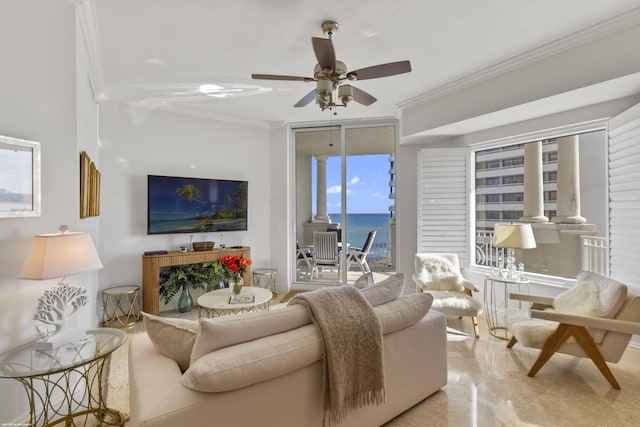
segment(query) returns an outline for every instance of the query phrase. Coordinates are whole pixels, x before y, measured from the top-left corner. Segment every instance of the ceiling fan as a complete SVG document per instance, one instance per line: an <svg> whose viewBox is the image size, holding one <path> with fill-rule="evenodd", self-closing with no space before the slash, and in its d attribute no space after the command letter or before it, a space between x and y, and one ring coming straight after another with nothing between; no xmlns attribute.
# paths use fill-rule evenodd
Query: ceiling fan
<svg viewBox="0 0 640 427"><path fill-rule="evenodd" d="M315 67L313 77L302 77L281 75L259 74L252 74L252 79L278 80L312 82L316 82L316 88L310 92L297 102L293 107L304 107L315 99L322 110L335 108L340 106L345 107L352 100L366 106L373 104L377 99L368 93L349 84L344 84L348 81L371 79L411 72L411 65L409 60L388 63L372 66L352 71L348 71L344 63L336 59L332 38L339 28L338 22L332 21L324 21L321 27L324 33L328 38L322 38L312 37L312 46L318 62Z"/></svg>

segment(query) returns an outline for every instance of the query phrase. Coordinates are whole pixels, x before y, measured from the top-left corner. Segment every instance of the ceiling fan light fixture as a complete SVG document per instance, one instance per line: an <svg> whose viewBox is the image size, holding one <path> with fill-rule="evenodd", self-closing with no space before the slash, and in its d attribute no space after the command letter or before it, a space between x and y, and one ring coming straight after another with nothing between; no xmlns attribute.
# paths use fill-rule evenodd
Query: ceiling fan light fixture
<svg viewBox="0 0 640 427"><path fill-rule="evenodd" d="M338 96L342 103L345 105L349 102L353 100L353 87L350 85L343 85L339 87L338 92Z"/></svg>
<svg viewBox="0 0 640 427"><path fill-rule="evenodd" d="M328 20L322 23L322 31L327 38L312 37L311 41L314 53L317 60L313 73L314 78L284 75L260 74L252 74L252 78L257 79L297 81L309 82L316 81L316 90L310 92L294 104L294 108L303 107L311 103L314 97L321 110L332 109L338 107L346 107L349 102L354 101L359 104L369 106L378 100L365 91L349 85L342 85L348 81L373 79L411 72L411 66L409 60L380 64L352 71L348 71L346 64L336 59L335 50L333 46L332 37L337 31L339 27L337 22Z"/></svg>

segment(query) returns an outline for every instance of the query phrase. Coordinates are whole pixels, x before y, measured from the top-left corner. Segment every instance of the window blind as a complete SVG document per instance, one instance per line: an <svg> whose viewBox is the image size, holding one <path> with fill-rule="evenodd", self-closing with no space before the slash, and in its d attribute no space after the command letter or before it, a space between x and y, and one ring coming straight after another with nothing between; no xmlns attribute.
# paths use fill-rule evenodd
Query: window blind
<svg viewBox="0 0 640 427"><path fill-rule="evenodd" d="M612 119L609 124L609 173L610 223L609 227L610 241L610 273L611 277L637 289L640 289L640 279L637 274L638 258L638 245L640 241L640 104Z"/></svg>
<svg viewBox="0 0 640 427"><path fill-rule="evenodd" d="M431 149L425 148L418 151L418 221L417 252L452 252L457 254L460 259L462 265L468 265L467 246L468 235L467 229L466 154L465 148L437 148Z"/></svg>

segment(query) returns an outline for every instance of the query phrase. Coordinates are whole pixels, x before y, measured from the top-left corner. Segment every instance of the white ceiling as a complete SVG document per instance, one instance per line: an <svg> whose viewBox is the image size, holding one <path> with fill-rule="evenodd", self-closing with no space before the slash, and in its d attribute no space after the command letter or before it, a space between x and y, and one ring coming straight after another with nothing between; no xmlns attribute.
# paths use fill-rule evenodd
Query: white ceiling
<svg viewBox="0 0 640 427"><path fill-rule="evenodd" d="M407 74L358 82L354 85L374 95L379 101L368 107L354 103L338 111L338 119L394 116L399 103L596 24L640 6L640 0L475 0L349 0L345 1L271 0L87 0L84 7L89 9L90 55L97 69L95 82L100 98L146 107L177 109L191 114L258 124L328 120L329 112L323 112L313 103L303 108L293 108L293 104L314 88L314 83L251 80L252 73L312 76L316 62L311 45L311 37L323 37L320 25L326 19L336 20L341 27L333 39L337 57L351 70L393 61L410 60L414 71ZM232 98L216 98L198 94L198 87L203 84L259 85L272 90L261 94Z"/></svg>

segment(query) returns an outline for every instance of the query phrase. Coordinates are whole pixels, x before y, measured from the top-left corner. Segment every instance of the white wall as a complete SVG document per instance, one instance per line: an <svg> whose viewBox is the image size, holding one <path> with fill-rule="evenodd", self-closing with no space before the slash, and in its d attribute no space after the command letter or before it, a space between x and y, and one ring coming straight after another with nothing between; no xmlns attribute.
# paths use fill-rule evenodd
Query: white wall
<svg viewBox="0 0 640 427"><path fill-rule="evenodd" d="M53 0L44 2L36 0L5 0L0 5L0 51L3 55L0 70L0 134L40 142L42 153L42 213L40 217L30 218L0 219L0 335L0 353L36 337L32 316L37 304L37 298L57 280L49 280L40 282L17 279L35 234L56 231L60 224L66 224L73 229L78 229L78 178L77 159L79 155L76 134L76 91L75 8L68 0ZM0 379L0 423L10 422L28 411L24 389L16 380ZM78 281L91 285L92 275L77 276ZM90 323L92 316L85 313L80 317Z"/></svg>
<svg viewBox="0 0 640 427"><path fill-rule="evenodd" d="M100 254L105 268L100 271L100 289L125 284L142 284L142 252L153 250L178 250L179 246L189 242L190 234L147 235L147 174L206 178L216 178L248 181L248 231L217 233L194 233L193 241L212 240L218 244L251 246L252 268L271 265L271 147L269 130L188 117L163 111L135 110L120 104L104 102L100 104L100 163L101 169Z"/></svg>

